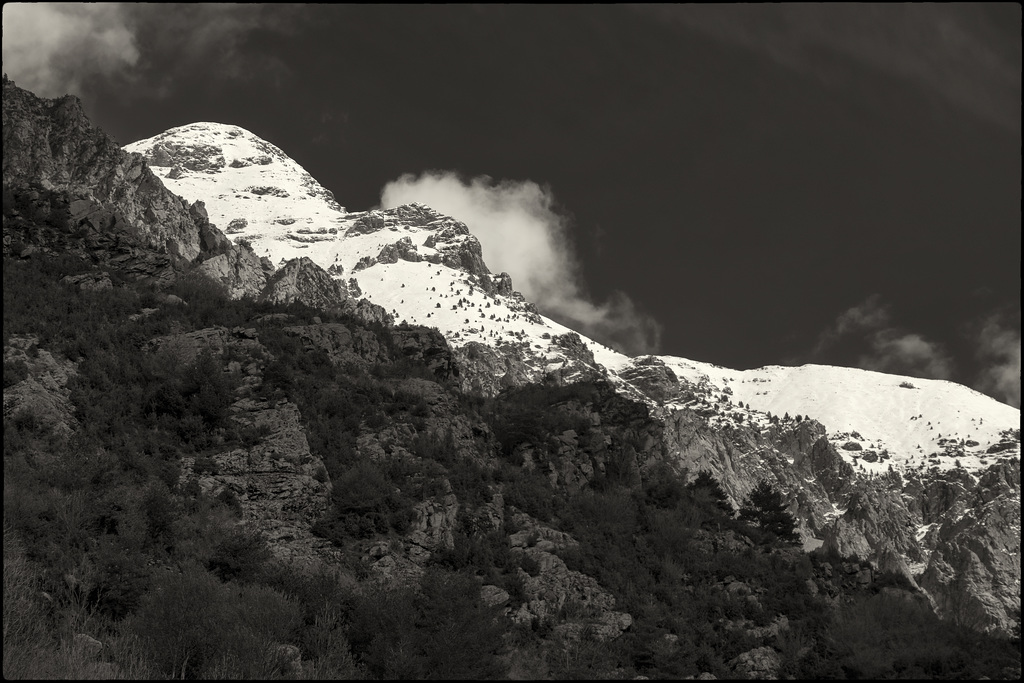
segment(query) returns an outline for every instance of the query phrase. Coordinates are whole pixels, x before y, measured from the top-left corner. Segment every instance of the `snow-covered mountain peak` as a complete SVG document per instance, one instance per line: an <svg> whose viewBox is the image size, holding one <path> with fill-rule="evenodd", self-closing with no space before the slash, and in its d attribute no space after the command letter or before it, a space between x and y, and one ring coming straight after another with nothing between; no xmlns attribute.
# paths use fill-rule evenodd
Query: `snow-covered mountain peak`
<svg viewBox="0 0 1024 683"><path fill-rule="evenodd" d="M184 197L205 202L210 221L229 235L244 234L249 237L284 233L293 225L324 225L346 214L331 192L320 185L309 173L277 147L241 127L211 122L198 122L171 129L156 136L125 146L126 151L142 154L154 172L174 192Z"/></svg>
<svg viewBox="0 0 1024 683"><path fill-rule="evenodd" d="M480 243L468 226L423 204L413 203L389 209L345 212L330 194L282 151L242 128L217 123L194 123L126 146L126 150L143 154L170 190L192 201L203 200L210 220L237 242L246 241L258 255L279 266L295 258L308 257L337 279L343 279L349 291L383 307L396 321L437 327L455 348L477 343L506 350L527 364L526 375L536 380L555 369L567 378L578 372L601 372L593 355L619 355L589 340L582 343L574 332L544 317L515 290L508 274L492 274L483 261Z"/></svg>
<svg viewBox="0 0 1024 683"><path fill-rule="evenodd" d="M384 308L397 321L438 328L455 349L481 343L524 365L519 378L536 379L555 371L564 378L605 373L625 394L648 403L656 411L692 410L719 427L749 425L759 429L809 416L824 425L835 448L855 468L866 473L959 468L980 472L997 458L1019 457L1019 411L957 384L832 366L768 367L741 371L671 356L626 357L543 316L515 290L508 274L493 275L483 261L480 243L466 224L420 203L350 213L341 208L330 193L277 147L238 126L195 122L128 146L127 150L143 154L171 190L191 201L203 200L211 221L277 265L306 256L345 284L350 292ZM494 368L494 375L511 372L507 363Z"/></svg>

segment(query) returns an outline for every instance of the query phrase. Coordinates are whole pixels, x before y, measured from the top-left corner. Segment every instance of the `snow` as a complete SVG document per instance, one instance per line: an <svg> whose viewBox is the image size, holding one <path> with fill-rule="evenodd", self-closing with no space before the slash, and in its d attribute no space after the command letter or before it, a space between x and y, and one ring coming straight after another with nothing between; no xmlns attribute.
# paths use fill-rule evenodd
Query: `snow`
<svg viewBox="0 0 1024 683"><path fill-rule="evenodd" d="M470 275L461 269L422 261L378 262L358 271L354 269L363 257L377 258L383 248L407 237L422 258L473 239L457 221L414 204L415 226L402 221L398 210L349 213L297 163L278 148L240 127L208 122L183 126L125 147L153 159L154 152L169 151L178 164L151 167L171 190L191 201L203 200L210 220L236 241L243 239L278 266L293 258L305 256L347 281L354 278L365 297L394 314L396 321L435 327L456 347L475 341L490 345L515 344L529 351L539 372L559 368L567 361L565 353L551 338L573 331L529 309L520 296L490 295L472 284ZM892 467L902 470L963 467L974 472L1003 457L1020 458L1019 442L999 454L985 453L989 446L1005 441L1003 430L1019 429L1020 411L963 386L944 381L905 377L857 369L818 365L794 367L772 366L742 371L672 356L657 356L695 396L690 400L654 408L678 411L701 401L718 409L711 422L723 424L739 421L764 427L769 424L768 414L810 417L824 424L837 451L859 471L881 473ZM581 340L620 390L635 398L643 395L617 374L638 361L581 335ZM842 448L853 441L861 450Z"/></svg>
<svg viewBox="0 0 1024 683"><path fill-rule="evenodd" d="M915 378L852 368L818 365L793 367L775 366L739 371L666 355L660 358L682 379L696 385L704 384L718 390L730 388L732 403L742 402L754 412L811 417L826 426L831 440L845 459L866 472L883 473L892 465L904 469L929 468L950 469L958 463L970 472L982 469L1000 457L1019 456L1019 446L999 454L986 454L987 447L1003 441L1002 431L1019 428L1021 411L961 385L942 380ZM887 451L888 457L870 463L862 457L870 450L880 455ZM846 450L841 447L852 440L862 446L860 451Z"/></svg>

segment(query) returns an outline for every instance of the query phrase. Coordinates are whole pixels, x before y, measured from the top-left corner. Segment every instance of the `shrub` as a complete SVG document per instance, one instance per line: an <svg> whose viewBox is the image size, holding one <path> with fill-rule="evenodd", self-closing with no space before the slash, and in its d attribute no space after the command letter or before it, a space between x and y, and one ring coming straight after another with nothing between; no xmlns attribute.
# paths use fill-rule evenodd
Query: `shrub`
<svg viewBox="0 0 1024 683"><path fill-rule="evenodd" d="M163 676L192 678L221 677L265 678L275 673L275 657L268 644L288 640L300 623L300 610L288 598L268 587L222 585L214 576L198 568L187 568L181 573L166 571L155 578L153 588L146 594L138 611L130 621L130 628L139 635L156 669Z"/></svg>

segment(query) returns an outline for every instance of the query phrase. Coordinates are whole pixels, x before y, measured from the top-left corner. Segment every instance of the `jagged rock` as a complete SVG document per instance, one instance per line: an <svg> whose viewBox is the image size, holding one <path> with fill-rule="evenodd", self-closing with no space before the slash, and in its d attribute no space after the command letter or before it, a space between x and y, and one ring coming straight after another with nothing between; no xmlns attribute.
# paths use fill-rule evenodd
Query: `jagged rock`
<svg viewBox="0 0 1024 683"><path fill-rule="evenodd" d="M459 375L459 369L454 362L452 352L444 336L435 329L423 327L397 328L391 334L396 350L400 353L402 358L407 358L426 365L440 382Z"/></svg>
<svg viewBox="0 0 1024 683"><path fill-rule="evenodd" d="M760 647L741 654L727 663L734 673L744 678L767 679L773 679L777 677L781 661L779 656L771 647Z"/></svg>
<svg viewBox="0 0 1024 683"><path fill-rule="evenodd" d="M232 418L262 435L258 442L248 448L239 448L212 455L197 471L197 458L184 458L182 479L195 478L203 491L213 496L229 495L238 501L244 520L268 539L268 544L275 557L296 566L315 568L332 552L327 541L313 536L310 529L326 510L330 501L331 484L324 464L311 454L297 407L285 401L274 406L251 399L240 399L232 405Z"/></svg>
<svg viewBox="0 0 1024 683"><path fill-rule="evenodd" d="M511 296L513 292L513 287L512 280L509 274L505 272L503 272L493 277L493 284L496 295Z"/></svg>
<svg viewBox="0 0 1024 683"><path fill-rule="evenodd" d="M380 343L376 335L362 328L353 330L341 323L323 323L315 325L294 326L286 327L285 331L301 338L304 348L310 350L314 349L325 352L332 362L340 365L349 362L381 363L387 361L387 350Z"/></svg>
<svg viewBox="0 0 1024 683"><path fill-rule="evenodd" d="M413 245L410 237L406 236L392 244L383 247L376 258L376 263L396 263L399 259L412 262L418 262L422 260L415 245Z"/></svg>
<svg viewBox="0 0 1024 683"><path fill-rule="evenodd" d="M236 299L244 297L258 297L267 285L269 272L263 262L249 249L241 247L236 249L229 249L204 260L192 270L192 274L204 276L223 285L229 298Z"/></svg>
<svg viewBox="0 0 1024 683"><path fill-rule="evenodd" d="M190 263L204 259L218 259L202 268L208 274L225 282L232 296L255 295L267 271L248 262L255 258L234 245L210 222L202 202L189 203L167 190L140 155L125 152L112 139L89 122L78 99L68 96L54 100L41 99L3 78L3 177L5 188L39 187L61 196L64 230L46 231L27 223L4 222L5 246L12 232L21 230L21 238L29 237L30 248L75 253L120 270L131 278L166 288L188 269Z"/></svg>
<svg viewBox="0 0 1024 683"><path fill-rule="evenodd" d="M916 528L912 517L900 498L900 493L884 490L862 490L854 493L848 501L846 512L825 530L825 548L845 556L853 556L866 559L873 559L884 550L894 552L913 561L921 561L923 557L914 532Z"/></svg>
<svg viewBox="0 0 1024 683"><path fill-rule="evenodd" d="M146 348L167 353L174 363L184 365L192 363L200 353L207 351L219 356L229 349L247 356L257 355L263 346L255 339L255 330L239 328L232 330L223 327L202 328L190 333L166 335L153 338L146 343Z"/></svg>
<svg viewBox="0 0 1024 683"><path fill-rule="evenodd" d="M358 272L370 267L377 263L377 258L369 256L365 256L360 258L358 262L353 266L353 272Z"/></svg>
<svg viewBox="0 0 1024 683"><path fill-rule="evenodd" d="M481 506L474 511L474 517L476 521L476 527L485 531L499 531L504 527L505 521L505 516L504 512L505 504L504 498L501 493L495 493L489 502Z"/></svg>
<svg viewBox="0 0 1024 683"><path fill-rule="evenodd" d="M485 396L495 396L503 389L526 384L543 376L541 370L530 364L528 354L519 345L501 344L493 347L477 342L470 342L464 345L454 348L452 352L459 370L459 381L462 391Z"/></svg>
<svg viewBox="0 0 1024 683"><path fill-rule="evenodd" d="M633 360L630 366L619 373L620 377L629 382L650 398L661 403L677 399L681 390L677 376L661 359L655 356L644 356Z"/></svg>
<svg viewBox="0 0 1024 683"><path fill-rule="evenodd" d="M414 517L406 538L409 542L429 552L435 551L439 549L454 549L454 531L459 508L458 500L453 494L449 494L440 499L430 499L419 503L413 507Z"/></svg>
<svg viewBox="0 0 1024 683"><path fill-rule="evenodd" d="M969 510L958 519L946 519L939 532L937 545L919 584L935 599L939 615L972 628L1006 630L1012 626L1013 615L1019 608L1020 584L1020 509L1019 490L1009 495L1004 494ZM1019 461L1008 466L1016 469L1019 477Z"/></svg>
<svg viewBox="0 0 1024 683"><path fill-rule="evenodd" d="M483 260L481 246L478 239L470 233L466 227L459 222L431 235L425 242L424 246L435 250L435 253L428 255L425 260L432 263L445 265L451 268L461 270L482 279L489 276L489 271Z"/></svg>
<svg viewBox="0 0 1024 683"><path fill-rule="evenodd" d="M507 604L510 598L510 594L506 591L497 586L486 584L481 587L481 599L486 606L493 607L501 606Z"/></svg>
<svg viewBox="0 0 1024 683"><path fill-rule="evenodd" d="M257 300L278 303L301 302L312 308L318 308L326 310L343 305L348 298L347 288L343 282L334 279L318 265L305 256L290 261L270 277L264 290L259 296Z"/></svg>
<svg viewBox="0 0 1024 683"><path fill-rule="evenodd" d="M348 230L348 234L368 234L379 231L385 227L385 217L383 212L374 210L368 212L354 223Z"/></svg>
<svg viewBox="0 0 1024 683"><path fill-rule="evenodd" d="M388 550L386 554L373 561L369 566L370 577L376 584L390 587L413 586L417 585L425 570L416 562L392 550Z"/></svg>
<svg viewBox="0 0 1024 683"><path fill-rule="evenodd" d="M192 261L202 251L195 217L191 215L185 202L164 188L140 156L126 153L108 136L90 123L78 98L67 96L53 100L42 99L18 87L5 78L3 82L3 178L5 186L40 182L44 187L94 197L99 204L116 208L126 231L132 229L147 245L156 250L168 250Z"/></svg>
<svg viewBox="0 0 1024 683"><path fill-rule="evenodd" d="M550 552L561 549L578 548L579 544L570 534L554 529L539 522L524 513L513 510L512 522L520 530L508 536L509 545L513 548L528 548L535 547L546 552Z"/></svg>
<svg viewBox="0 0 1024 683"><path fill-rule="evenodd" d="M113 287L109 274L105 272L98 272L94 273L85 273L78 275L70 275L66 276L60 280L61 283L78 289L84 291L100 291L110 289Z"/></svg>
<svg viewBox="0 0 1024 683"><path fill-rule="evenodd" d="M38 348L38 338L34 336L10 337L4 349L4 364L19 365L24 368L25 378L5 388L3 392L3 408L5 420L22 415L28 416L38 424L44 425L60 438L69 438L80 426L75 416L75 409L70 400L69 379L77 374L76 365L67 360L59 360L48 351Z"/></svg>

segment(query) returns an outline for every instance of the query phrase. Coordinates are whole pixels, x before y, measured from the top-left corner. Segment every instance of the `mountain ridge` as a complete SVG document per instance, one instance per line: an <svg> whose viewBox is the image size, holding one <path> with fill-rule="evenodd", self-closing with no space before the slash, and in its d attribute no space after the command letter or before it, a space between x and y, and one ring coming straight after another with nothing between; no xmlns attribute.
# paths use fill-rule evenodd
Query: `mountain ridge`
<svg viewBox="0 0 1024 683"><path fill-rule="evenodd" d="M202 124L202 142L192 143L187 125L125 147L151 157L158 145L172 143L199 170L190 171L168 159L156 171L171 188L208 204L220 219L235 227L233 236L268 257L283 260L303 253L400 321L438 328L451 345L463 369L463 389L491 393L528 382L607 378L625 395L648 404L668 425L682 412L694 412L713 429L752 434L749 448L776 422L807 417L824 425L819 462L844 463L858 478L891 482L881 487L904 492L896 497L886 493L865 509L846 493L817 493L817 503L800 494L800 484L772 464L773 477L790 484L790 509L799 517L808 548L822 544L892 566L893 553L904 558L895 563L908 578L929 576L931 594L941 609L942 595L957 569L941 558L956 555L943 546L933 522L925 522L902 497L929 490L927 484L908 483L966 475L969 488L979 486L985 472L1001 463L1019 461L1019 410L955 383L831 366L766 367L742 372L672 356L627 357L543 316L514 289L507 273L492 277L470 227L420 204L351 213L297 189L305 187L305 171L269 175L264 185L259 174L276 167L297 168L286 156L255 166L235 155L264 145L253 141L240 152L211 142L255 135L222 125ZM732 445L714 446L727 458L725 466L694 456L677 434L661 445L665 452L693 469L702 461L721 479L737 502L753 488L752 474L728 466ZM896 515L913 529L881 533L876 518ZM998 591L1009 604L1020 573L1010 571L1011 592ZM810 474L829 482L834 463ZM947 511L954 526L970 508ZM958 535L948 530L945 543L960 543ZM1019 484L1004 503L1019 501ZM991 614L994 602L982 600Z"/></svg>
<svg viewBox="0 0 1024 683"><path fill-rule="evenodd" d="M1012 629L1019 604L1019 431L967 442L1000 420L981 409L930 442L942 453L884 453L883 434L836 431L810 414L800 388L823 383L813 377L783 388L787 375L815 374L816 366L735 371L674 357L626 357L547 319L515 292L508 274L491 275L469 226L421 205L351 213L305 183L300 170L266 181L257 172L284 166L283 152L254 144L235 158L205 140L199 154L168 137L154 177L168 184L202 176L208 189L234 172L242 183L205 199L170 200L200 252L192 260L168 252L133 218L141 206L125 188L103 200L88 197L90 180L71 189L17 168L20 159L45 160L45 150L33 145L31 117L7 104L10 85L5 79L4 121L29 121L5 146L4 255L19 273L49 257L84 255L86 259L48 289L60 302L134 301L116 321L123 359L98 363L105 351L86 343L86 356L32 356L44 340L22 335L5 344L5 422L30 446L46 419L24 397L44 386L60 438L103 438L107 430L132 444L119 419L99 430L81 419L126 367L139 369L114 400L139 423L146 455L120 453L130 472L164 448L180 455L164 484L185 507L223 501L242 527L268 537L272 554L302 568L328 562L352 581L414 582L439 561L458 566L497 557L479 590L528 628L551 628L557 642L638 643L662 636L645 606L597 559L603 533L612 534L641 568L629 581L664 577L656 590L743 599L741 613L775 625L740 627L744 650L731 652L719 675L779 672L782 624L776 622L777 589L735 580L750 566L782 562L800 579L784 589L798 601L835 600L849 587L866 591L879 576L895 582L946 618L998 630ZM698 471L715 477L726 501L741 504L762 480L778 488L806 543L850 561L775 547L733 517L675 504L694 494ZM897 376L817 366L880 381L903 413L891 424L920 426L918 399L946 386ZM83 177L116 177L115 167L148 168L143 158L105 155ZM168 264L164 280L131 268L162 258ZM229 205L259 207L255 214L231 214L217 202L220 193ZM219 556L202 559L220 573L235 566ZM212 218L238 222L230 242ZM785 401L773 404L761 393L769 383ZM70 128L89 133L80 107ZM846 393L880 391L865 380ZM706 628L727 628L709 612ZM43 103L39 116L54 116L52 104ZM17 372L8 391L8 362ZM210 276L223 291L201 285ZM172 152L189 159L174 166Z"/></svg>
<svg viewBox="0 0 1024 683"><path fill-rule="evenodd" d="M124 147L158 163L155 173L182 195L201 199L212 216L234 228L235 239L253 245L255 250L282 261L302 252L341 280L356 283L361 293L400 320L437 327L456 348L473 341L494 347L502 341L519 346L526 341L520 360L533 366L532 379L560 363L568 368L579 364L584 373L608 371L624 390L653 404L681 408L684 404L665 399L704 384L708 393L728 391L745 404L744 418L786 413L806 415L822 421L834 434L861 435L858 439L841 438L867 452L899 453L901 461L917 458L943 469L953 466L940 439L974 441L977 445L957 450L961 464L973 471L981 467L987 449L1003 441L1000 433L1019 424L1019 411L996 401L958 384L855 369L824 370L832 366L806 365L797 370L774 365L743 372L671 356L626 357L580 334L581 342L595 358L589 362L568 356L550 338L575 332L543 316L516 291L506 273L493 278L482 258L480 245L468 226L421 204L351 213L340 207L329 191L307 189L321 187L280 149L235 126L205 122L181 126ZM680 387L661 386L653 396L624 379L620 370L636 376L638 363L659 363L670 369ZM909 391L921 391L914 382L925 388L932 415L910 409ZM848 460L875 474L887 470L889 457L868 460L850 455ZM906 423L920 415L924 426L909 437L892 425L894 412ZM947 404L970 405L975 417L963 420L938 409ZM259 151L272 153L254 165L248 161ZM821 400L819 387L830 387L832 401ZM797 377L831 375L800 382ZM849 385L844 394L836 389L844 382ZM739 380L727 387L730 376Z"/></svg>

